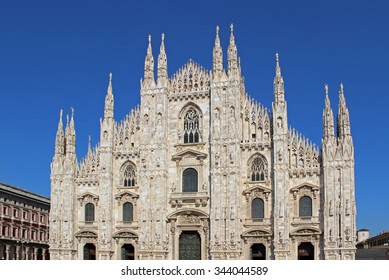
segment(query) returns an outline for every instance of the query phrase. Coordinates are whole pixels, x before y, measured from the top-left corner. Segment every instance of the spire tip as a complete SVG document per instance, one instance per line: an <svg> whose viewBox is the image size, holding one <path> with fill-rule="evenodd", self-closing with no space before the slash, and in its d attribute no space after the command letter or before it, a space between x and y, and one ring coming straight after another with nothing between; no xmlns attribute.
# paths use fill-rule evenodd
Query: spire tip
<svg viewBox="0 0 389 280"><path fill-rule="evenodd" d="M328 96L328 86L327 82L324 86L326 96L327 94Z"/></svg>

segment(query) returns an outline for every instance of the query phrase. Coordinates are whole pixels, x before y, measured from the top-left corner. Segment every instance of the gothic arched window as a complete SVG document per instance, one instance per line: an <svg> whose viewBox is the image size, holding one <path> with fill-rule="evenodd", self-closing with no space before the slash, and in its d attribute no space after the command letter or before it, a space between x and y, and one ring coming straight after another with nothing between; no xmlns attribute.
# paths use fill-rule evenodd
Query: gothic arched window
<svg viewBox="0 0 389 280"><path fill-rule="evenodd" d="M85 222L90 222L88 223L94 222L95 218L95 208L94 204L90 203L87 203L85 206Z"/></svg>
<svg viewBox="0 0 389 280"><path fill-rule="evenodd" d="M128 164L125 168L124 170L123 179L123 186L126 187L130 187L135 186L136 183L135 170L134 166L132 164Z"/></svg>
<svg viewBox="0 0 389 280"><path fill-rule="evenodd" d="M308 196L302 196L299 201L299 216L302 217L311 217L312 215L312 199Z"/></svg>
<svg viewBox="0 0 389 280"><path fill-rule="evenodd" d="M252 200L251 207L251 216L253 220L262 219L264 218L264 202L263 200L259 198L256 198Z"/></svg>
<svg viewBox="0 0 389 280"><path fill-rule="evenodd" d="M129 202L127 202L123 204L123 222L132 222L133 220L133 204Z"/></svg>
<svg viewBox="0 0 389 280"><path fill-rule="evenodd" d="M266 173L264 161L259 157L256 157L253 161L251 165L251 181L264 181L265 179L265 175Z"/></svg>
<svg viewBox="0 0 389 280"><path fill-rule="evenodd" d="M198 173L195 169L191 168L188 168L184 170L183 174L182 187L182 191L185 192L197 192L198 190Z"/></svg>
<svg viewBox="0 0 389 280"><path fill-rule="evenodd" d="M186 113L184 119L184 143L198 143L200 138L199 115L197 111L195 109L191 108Z"/></svg>

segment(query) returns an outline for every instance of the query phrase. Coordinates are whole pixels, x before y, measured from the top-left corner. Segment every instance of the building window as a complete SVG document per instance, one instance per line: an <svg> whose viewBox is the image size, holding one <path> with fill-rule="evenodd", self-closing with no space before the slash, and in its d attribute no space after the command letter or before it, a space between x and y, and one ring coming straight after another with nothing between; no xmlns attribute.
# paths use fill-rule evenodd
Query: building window
<svg viewBox="0 0 389 280"><path fill-rule="evenodd" d="M8 207L7 206L3 206L3 215L8 215Z"/></svg>
<svg viewBox="0 0 389 280"><path fill-rule="evenodd" d="M197 192L198 190L198 173L195 169L191 168L186 168L183 173L182 190L184 192Z"/></svg>
<svg viewBox="0 0 389 280"><path fill-rule="evenodd" d="M3 226L2 229L2 235L4 236L8 236L8 227L7 226Z"/></svg>
<svg viewBox="0 0 389 280"><path fill-rule="evenodd" d="M17 218L19 217L19 213L18 209L14 209L13 213L14 211L13 215L16 219Z"/></svg>
<svg viewBox="0 0 389 280"><path fill-rule="evenodd" d="M265 179L266 172L265 165L263 161L260 157L256 157L253 161L251 165L251 181L264 181Z"/></svg>
<svg viewBox="0 0 389 280"><path fill-rule="evenodd" d="M18 228L13 228L13 237L19 237L18 234Z"/></svg>
<svg viewBox="0 0 389 280"><path fill-rule="evenodd" d="M45 220L44 216L40 216L40 222L43 223L45 222Z"/></svg>
<svg viewBox="0 0 389 280"><path fill-rule="evenodd" d="M91 203L87 203L85 206L85 222L89 223L93 223L95 218L95 208L94 204Z"/></svg>
<svg viewBox="0 0 389 280"><path fill-rule="evenodd" d="M124 177L123 186L126 187L130 187L135 186L136 182L135 178L135 169L133 165L131 164L129 164L125 167L123 177Z"/></svg>
<svg viewBox="0 0 389 280"><path fill-rule="evenodd" d="M196 110L192 108L187 111L185 116L184 119L184 143L198 143L199 141L200 136L199 121L199 116Z"/></svg>
<svg viewBox="0 0 389 280"><path fill-rule="evenodd" d="M253 220L259 220L264 218L264 202L263 200L259 198L256 198L252 200L251 207L251 216Z"/></svg>
<svg viewBox="0 0 389 280"><path fill-rule="evenodd" d="M129 202L127 202L123 204L123 222L128 223L133 221L133 204Z"/></svg>
<svg viewBox="0 0 389 280"><path fill-rule="evenodd" d="M312 199L308 196L302 196L299 201L299 216L302 217L311 217L312 215Z"/></svg>
<svg viewBox="0 0 389 280"><path fill-rule="evenodd" d="M28 214L25 210L23 213L23 219L27 220L28 218Z"/></svg>
<svg viewBox="0 0 389 280"><path fill-rule="evenodd" d="M35 223L36 219L36 214L34 212L32 215L32 219Z"/></svg>

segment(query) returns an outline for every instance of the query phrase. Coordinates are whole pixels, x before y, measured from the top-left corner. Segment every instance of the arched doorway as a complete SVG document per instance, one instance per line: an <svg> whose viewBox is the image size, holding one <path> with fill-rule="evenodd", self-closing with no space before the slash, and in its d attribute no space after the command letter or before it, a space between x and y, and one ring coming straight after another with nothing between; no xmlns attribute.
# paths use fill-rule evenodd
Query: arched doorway
<svg viewBox="0 0 389 280"><path fill-rule="evenodd" d="M124 244L121 248L121 259L124 260L135 260L135 257L134 246L130 244Z"/></svg>
<svg viewBox="0 0 389 280"><path fill-rule="evenodd" d="M84 247L84 260L96 260L96 248L94 244L92 243L86 243Z"/></svg>
<svg viewBox="0 0 389 280"><path fill-rule="evenodd" d="M198 232L196 231L183 231L180 236L179 239L179 259L182 260L201 260L201 238Z"/></svg>
<svg viewBox="0 0 389 280"><path fill-rule="evenodd" d="M251 258L251 260L266 260L266 250L265 246L261 243L260 244L256 243L257 244L253 244L250 248Z"/></svg>
<svg viewBox="0 0 389 280"><path fill-rule="evenodd" d="M302 242L298 247L298 260L314 260L314 246L309 242Z"/></svg>

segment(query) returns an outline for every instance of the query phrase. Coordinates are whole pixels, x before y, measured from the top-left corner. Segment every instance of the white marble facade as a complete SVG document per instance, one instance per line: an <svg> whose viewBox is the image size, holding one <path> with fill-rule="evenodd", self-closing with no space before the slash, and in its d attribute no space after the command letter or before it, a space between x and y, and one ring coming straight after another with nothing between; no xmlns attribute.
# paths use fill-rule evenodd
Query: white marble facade
<svg viewBox="0 0 389 280"><path fill-rule="evenodd" d="M287 105L278 54L274 82L274 100L270 111L246 93L232 27L227 53L227 68L224 67L222 49L217 28L215 43L213 50L213 67L211 71L190 60L169 79L163 34L155 72L150 36L145 61L144 77L141 82L141 104L118 123L114 118L114 100L111 74L109 81L101 127L100 142L94 147L89 146L87 155L78 163L76 156L75 121L73 111L63 130L61 110L51 171L50 254L52 259L274 259L355 259L356 217L354 182L354 155L349 118L342 85L339 91L338 117L335 123L326 85L323 118L323 135L321 147L317 146L288 125Z"/></svg>

